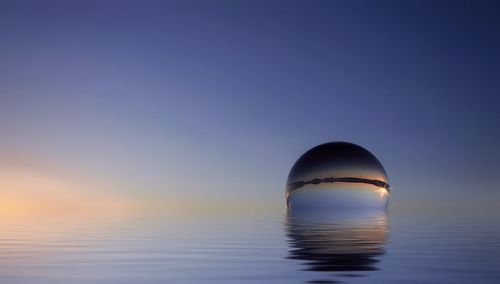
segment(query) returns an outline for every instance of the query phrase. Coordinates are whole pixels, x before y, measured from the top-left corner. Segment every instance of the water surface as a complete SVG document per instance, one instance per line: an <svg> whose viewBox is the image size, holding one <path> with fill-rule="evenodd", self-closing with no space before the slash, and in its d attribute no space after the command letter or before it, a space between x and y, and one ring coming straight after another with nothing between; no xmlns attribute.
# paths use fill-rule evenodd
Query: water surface
<svg viewBox="0 0 500 284"><path fill-rule="evenodd" d="M390 212L385 214L364 217L305 220L281 214L224 214L205 216L192 216L124 218L92 218L84 221L61 217L42 221L36 219L0 223L0 283L237 283L474 283L499 283L500 275L500 227L494 215L489 218L428 217Z"/></svg>

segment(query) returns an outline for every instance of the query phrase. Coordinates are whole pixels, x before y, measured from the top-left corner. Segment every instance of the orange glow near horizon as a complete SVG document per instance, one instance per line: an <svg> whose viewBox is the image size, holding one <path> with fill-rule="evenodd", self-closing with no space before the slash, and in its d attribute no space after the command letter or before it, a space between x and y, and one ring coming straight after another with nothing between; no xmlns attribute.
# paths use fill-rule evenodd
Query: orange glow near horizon
<svg viewBox="0 0 500 284"><path fill-rule="evenodd" d="M260 202L216 200L206 200L159 194L152 196L146 194L136 195L122 191L112 186L105 186L95 182L77 180L67 178L57 175L25 168L8 169L4 167L0 175L0 221L13 221L25 218L34 219L50 219L56 217L87 218L118 217L144 215L154 215L168 218L176 216L180 213L187 214L208 214L228 211L235 212L256 212L274 210L281 210L279 206Z"/></svg>
<svg viewBox="0 0 500 284"><path fill-rule="evenodd" d="M2 220L20 217L39 217L69 215L97 212L105 212L108 214L113 214L125 211L131 206L131 202L122 196L119 196L86 190L91 187L82 183L73 182L57 176L26 169L4 169L0 176L0 217Z"/></svg>
<svg viewBox="0 0 500 284"><path fill-rule="evenodd" d="M229 200L216 196L212 199L207 199L206 195L200 196L183 194L178 190L169 190L166 185L158 185L154 188L143 190L131 188L123 188L124 181L99 178L93 178L90 174L86 175L85 171L75 173L49 160L34 156L29 156L13 153L0 153L0 216L0 220L4 223L19 222L25 219L50 222L56 218L63 218L96 220L102 218L127 218L135 216L158 216L162 218L176 218L181 215L202 215L232 212L233 213L278 212L282 210L282 204L249 199Z"/></svg>

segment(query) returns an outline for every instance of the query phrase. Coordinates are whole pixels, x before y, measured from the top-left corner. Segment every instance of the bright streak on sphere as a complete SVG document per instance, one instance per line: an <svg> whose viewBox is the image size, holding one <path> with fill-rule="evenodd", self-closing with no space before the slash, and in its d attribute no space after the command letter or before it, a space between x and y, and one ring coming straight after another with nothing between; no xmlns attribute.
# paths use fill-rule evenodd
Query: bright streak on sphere
<svg viewBox="0 0 500 284"><path fill-rule="evenodd" d="M286 191L286 200L288 209L293 211L312 210L378 209L385 209L388 204L390 189L386 173L382 165L374 155L367 150L355 144L344 142L331 142L314 147L301 156L293 166L288 177Z"/></svg>

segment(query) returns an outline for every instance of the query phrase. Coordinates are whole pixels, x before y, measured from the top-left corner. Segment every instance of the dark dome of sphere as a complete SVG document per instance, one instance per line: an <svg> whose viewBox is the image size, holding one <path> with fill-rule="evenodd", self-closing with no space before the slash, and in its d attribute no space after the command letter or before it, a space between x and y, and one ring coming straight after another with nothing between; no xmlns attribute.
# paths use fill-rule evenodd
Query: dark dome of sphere
<svg viewBox="0 0 500 284"><path fill-rule="evenodd" d="M336 182L359 183L370 184L378 187L389 188L387 176L385 171L382 165L374 155L367 150L355 144L344 142L331 142L316 146L305 153L299 158L293 166L289 174L287 182L287 191L289 192L309 184L315 185L322 183L328 183L332 184Z"/></svg>

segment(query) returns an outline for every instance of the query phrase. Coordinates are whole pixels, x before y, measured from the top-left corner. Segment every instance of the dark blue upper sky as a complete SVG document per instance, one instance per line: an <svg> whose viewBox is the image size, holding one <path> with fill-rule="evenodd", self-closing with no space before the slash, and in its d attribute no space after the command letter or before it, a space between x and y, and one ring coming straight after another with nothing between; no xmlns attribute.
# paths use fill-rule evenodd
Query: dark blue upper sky
<svg viewBox="0 0 500 284"><path fill-rule="evenodd" d="M499 199L500 127L500 4L492 1L1 1L0 10L0 154L10 159L37 164L113 185L115 191L136 194L160 194L211 199L218 198L282 201L286 177L295 160L306 150L320 143L337 140L354 142L372 151L384 164L394 191L394 200L402 203L423 202L430 199L448 203Z"/></svg>

